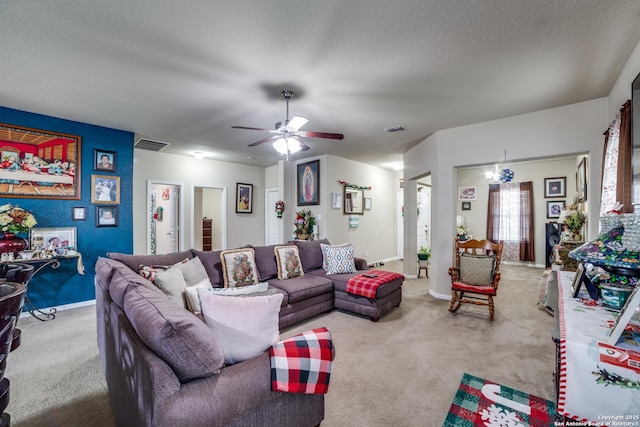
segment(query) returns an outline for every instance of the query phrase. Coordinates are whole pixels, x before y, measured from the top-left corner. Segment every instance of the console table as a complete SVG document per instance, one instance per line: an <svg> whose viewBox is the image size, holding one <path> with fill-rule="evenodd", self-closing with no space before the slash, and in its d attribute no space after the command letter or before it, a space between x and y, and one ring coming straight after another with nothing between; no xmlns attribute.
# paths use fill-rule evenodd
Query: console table
<svg viewBox="0 0 640 427"><path fill-rule="evenodd" d="M78 273L84 275L84 267L81 254L77 252L72 255L58 256L48 258L15 259L11 261L6 261L0 262L0 264L25 265L34 265L34 271L31 280L37 275L47 268L55 269L59 268L62 261L69 260L75 260L77 264L76 268ZM25 302L24 306L31 315L41 321L51 320L55 319L55 315L57 311L54 307L50 308L48 313L37 308L30 302L27 286L27 291L25 294Z"/></svg>
<svg viewBox="0 0 640 427"><path fill-rule="evenodd" d="M640 322L634 321L629 324L626 334L614 347L606 344L611 327L616 317L616 311L602 307L600 302L593 301L585 290L581 291L577 298L572 298L571 287L575 273L563 271L554 271L548 287L549 301L553 308L556 324L552 334L553 339L556 343L557 364L555 374L557 411L560 416L592 425L617 425L612 423L629 423L620 425L640 426Z"/></svg>

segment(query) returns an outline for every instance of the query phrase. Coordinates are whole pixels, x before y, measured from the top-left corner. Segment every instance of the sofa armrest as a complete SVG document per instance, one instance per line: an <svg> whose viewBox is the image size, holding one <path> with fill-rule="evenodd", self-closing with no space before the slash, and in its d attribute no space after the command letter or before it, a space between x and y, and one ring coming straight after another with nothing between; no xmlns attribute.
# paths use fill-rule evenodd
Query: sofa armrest
<svg viewBox="0 0 640 427"><path fill-rule="evenodd" d="M367 270L368 268L368 264L366 260L362 258L359 258L355 257L354 260L356 270Z"/></svg>

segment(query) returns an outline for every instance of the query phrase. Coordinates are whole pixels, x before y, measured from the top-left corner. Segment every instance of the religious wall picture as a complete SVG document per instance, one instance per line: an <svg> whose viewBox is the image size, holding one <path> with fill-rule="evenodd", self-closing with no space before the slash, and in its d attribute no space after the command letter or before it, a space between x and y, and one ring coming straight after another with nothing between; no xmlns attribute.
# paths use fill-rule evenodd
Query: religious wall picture
<svg viewBox="0 0 640 427"><path fill-rule="evenodd" d="M96 227L118 227L118 206L96 206Z"/></svg>
<svg viewBox="0 0 640 427"><path fill-rule="evenodd" d="M249 184L237 183L236 190L236 213L252 213L252 205L253 189L253 185Z"/></svg>
<svg viewBox="0 0 640 427"><path fill-rule="evenodd" d="M319 160L315 160L310 162L299 164L297 166L297 206L314 205L320 205L319 194L320 189L319 176Z"/></svg>
<svg viewBox="0 0 640 427"><path fill-rule="evenodd" d="M564 209L565 205L565 200L560 200L562 201L547 201L547 218L550 219L556 219L560 217L562 209Z"/></svg>
<svg viewBox="0 0 640 427"><path fill-rule="evenodd" d="M120 204L120 176L102 175L91 175L91 203L96 204Z"/></svg>
<svg viewBox="0 0 640 427"><path fill-rule="evenodd" d="M544 178L544 198L553 198L566 197L566 177L555 177L553 178Z"/></svg>
<svg viewBox="0 0 640 427"><path fill-rule="evenodd" d="M0 123L0 196L9 197L80 200L80 179L81 137L39 129L35 129Z"/></svg>
<svg viewBox="0 0 640 427"><path fill-rule="evenodd" d="M117 153L113 151L109 151L100 149L94 149L94 170L99 171L112 172L116 172L116 159Z"/></svg>

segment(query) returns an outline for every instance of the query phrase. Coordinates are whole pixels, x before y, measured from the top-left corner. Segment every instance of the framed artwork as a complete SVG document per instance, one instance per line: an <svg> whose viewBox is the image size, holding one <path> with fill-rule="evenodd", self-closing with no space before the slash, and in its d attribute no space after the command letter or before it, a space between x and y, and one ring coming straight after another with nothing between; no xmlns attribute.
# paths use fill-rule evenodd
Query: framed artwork
<svg viewBox="0 0 640 427"><path fill-rule="evenodd" d="M342 207L342 194L338 192L332 192L332 208L337 209L343 208Z"/></svg>
<svg viewBox="0 0 640 427"><path fill-rule="evenodd" d="M118 227L118 206L96 206L96 227Z"/></svg>
<svg viewBox="0 0 640 427"><path fill-rule="evenodd" d="M116 176L102 175L91 175L91 203L96 204L120 204L120 177Z"/></svg>
<svg viewBox="0 0 640 427"><path fill-rule="evenodd" d="M8 124L0 124L0 196L30 198L80 200L80 181L81 137L43 130L20 127Z"/></svg>
<svg viewBox="0 0 640 427"><path fill-rule="evenodd" d="M471 201L476 200L476 187L459 187L458 191L459 193L459 200L462 201Z"/></svg>
<svg viewBox="0 0 640 427"><path fill-rule="evenodd" d="M554 178L544 178L544 198L551 198L566 197L566 177L556 177Z"/></svg>
<svg viewBox="0 0 640 427"><path fill-rule="evenodd" d="M73 207L72 214L72 219L77 221L78 220L86 220L86 208L84 207Z"/></svg>
<svg viewBox="0 0 640 427"><path fill-rule="evenodd" d="M364 191L360 189L351 188L346 186L344 188L344 214L364 214L364 196L363 198Z"/></svg>
<svg viewBox="0 0 640 427"><path fill-rule="evenodd" d="M236 190L236 213L252 213L252 207L253 185L251 184L237 183Z"/></svg>
<svg viewBox="0 0 640 427"><path fill-rule="evenodd" d="M552 219L559 218L562 210L565 206L565 202L566 201L563 200L559 201L547 201L547 218Z"/></svg>
<svg viewBox="0 0 640 427"><path fill-rule="evenodd" d="M587 177L586 173L587 169L587 159L588 158L584 157L579 164L578 169L576 175L576 188L578 196L578 201L583 202L587 201Z"/></svg>
<svg viewBox="0 0 640 427"><path fill-rule="evenodd" d="M76 227L54 227L52 228L32 228L30 231L30 249L35 250L42 249L75 248L77 243L76 240Z"/></svg>
<svg viewBox="0 0 640 427"><path fill-rule="evenodd" d="M117 153L113 151L110 151L98 149L94 149L94 170L99 171L112 172L116 172L116 166L117 162L116 157Z"/></svg>
<svg viewBox="0 0 640 427"><path fill-rule="evenodd" d="M320 205L319 194L320 187L319 178L319 160L315 160L310 162L299 164L297 166L297 206L314 205Z"/></svg>
<svg viewBox="0 0 640 427"><path fill-rule="evenodd" d="M372 206L372 198L368 197L365 197L364 200L365 203L364 208L366 210L371 210Z"/></svg>
<svg viewBox="0 0 640 427"><path fill-rule="evenodd" d="M470 211L471 209L471 202L462 202L461 207L462 210L465 211Z"/></svg>

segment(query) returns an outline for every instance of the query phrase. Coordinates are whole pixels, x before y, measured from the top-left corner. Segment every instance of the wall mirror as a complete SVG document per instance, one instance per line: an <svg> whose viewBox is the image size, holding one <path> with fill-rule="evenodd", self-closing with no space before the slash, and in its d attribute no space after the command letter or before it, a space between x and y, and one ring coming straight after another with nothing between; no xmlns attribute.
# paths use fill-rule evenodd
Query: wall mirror
<svg viewBox="0 0 640 427"><path fill-rule="evenodd" d="M344 189L344 214L363 214L364 210L364 203L363 190L359 189L349 188L345 186Z"/></svg>

